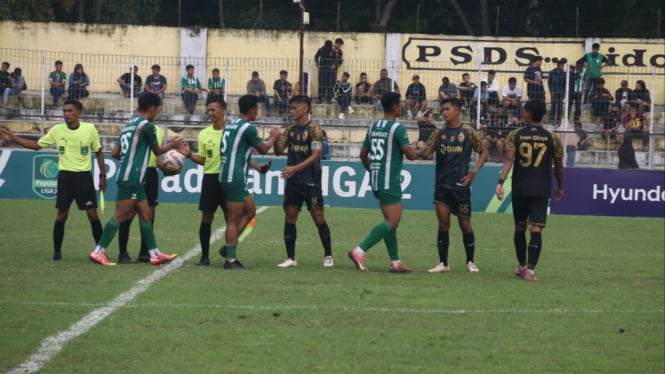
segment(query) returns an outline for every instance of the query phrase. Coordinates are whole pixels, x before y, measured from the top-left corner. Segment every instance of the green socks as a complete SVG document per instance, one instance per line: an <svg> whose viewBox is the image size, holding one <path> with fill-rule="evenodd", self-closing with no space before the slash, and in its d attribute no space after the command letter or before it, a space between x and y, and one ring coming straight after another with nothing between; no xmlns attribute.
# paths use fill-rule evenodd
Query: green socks
<svg viewBox="0 0 665 374"><path fill-rule="evenodd" d="M153 249L157 248L157 245L152 225L150 221L139 221L140 230L142 239L145 243L147 249Z"/></svg>
<svg viewBox="0 0 665 374"><path fill-rule="evenodd" d="M368 235L359 245L364 251L368 251L372 247L377 244L380 240L385 238L392 230L391 226L386 222L384 221L373 228ZM395 240L395 249L396 247L396 238Z"/></svg>
<svg viewBox="0 0 665 374"><path fill-rule="evenodd" d="M99 241L98 245L103 248L106 249L109 245L118 231L119 225L118 221L115 218L111 217L108 221L105 226L100 240Z"/></svg>

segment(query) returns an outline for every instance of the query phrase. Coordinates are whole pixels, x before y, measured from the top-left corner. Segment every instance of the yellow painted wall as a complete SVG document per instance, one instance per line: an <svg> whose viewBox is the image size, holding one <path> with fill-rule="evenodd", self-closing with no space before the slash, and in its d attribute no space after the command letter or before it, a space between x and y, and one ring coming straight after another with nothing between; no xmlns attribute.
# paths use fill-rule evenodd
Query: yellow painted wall
<svg viewBox="0 0 665 374"><path fill-rule="evenodd" d="M53 68L53 62L58 59L63 60L65 72L70 73L75 63L82 62L91 80L91 92L119 92L116 79L130 68L130 55L136 55L135 61L144 80L150 72L149 67L155 63L160 64L169 84L169 93L178 93L181 67L180 29L165 27L97 25L50 23L21 23L6 21L0 23L0 58L22 68L30 90L38 90L42 83L42 58L46 65L46 76ZM477 51L493 47L492 61L499 57L498 50L506 52L506 60L500 64L487 64L482 70L495 69L502 89L509 76L515 76L524 88L522 77L528 55L540 54L546 58L542 70L547 73L555 67L554 58L566 57L570 63L584 54L584 40L567 38L496 38L457 36L403 34L399 45L391 46L399 49L399 83L403 94L414 73L418 73L428 90L428 97L434 100L443 75L448 76L453 83L459 84L463 72L470 72L473 81L477 80ZM244 94L247 81L252 71L257 70L265 81L269 92L281 69L288 70L291 83L297 81L299 46L298 32L292 31L232 30L208 29L206 72L197 69L196 74L204 85L212 68L218 67L227 79L227 92L232 95ZM618 88L620 79L629 78L631 88L637 79L644 79L651 90L651 74L653 64L657 73L656 90L652 94L657 103L665 103L662 87L665 87L665 57L663 40L615 39L603 39L600 51L605 54L614 53L618 66L605 68L604 72L611 92ZM367 72L371 83L378 79L379 70L386 66L386 56L396 51L386 51L386 34L326 33L306 32L304 43L305 71L311 70L312 93L316 95L317 70L311 59L326 39L343 38L345 62L339 71L349 71L353 83L357 82L360 72ZM421 56L422 46L431 46L425 52L425 56ZM638 60L644 62L645 67L634 66ZM470 61L460 64L466 54ZM432 47L440 51L437 55Z"/></svg>

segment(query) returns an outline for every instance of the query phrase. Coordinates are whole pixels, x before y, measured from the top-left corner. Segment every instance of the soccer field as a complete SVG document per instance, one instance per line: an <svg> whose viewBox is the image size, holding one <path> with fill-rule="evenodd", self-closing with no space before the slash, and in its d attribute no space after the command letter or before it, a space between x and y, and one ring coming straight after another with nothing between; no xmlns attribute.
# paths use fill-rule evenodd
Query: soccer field
<svg viewBox="0 0 665 374"><path fill-rule="evenodd" d="M85 213L72 209L66 228L62 262L52 262L52 226L55 214L53 201L23 200L0 200L0 371L5 372L27 363L45 373L371 373L512 372L583 373L663 373L665 369L665 263L665 223L663 219L551 216L543 236L544 245L537 273L539 282L526 282L512 274L516 263L512 241L512 215L502 214L473 214L479 273L466 273L461 234L456 224L451 228L450 273L430 274L425 271L436 264L436 219L433 211L406 211L398 232L402 261L416 270L410 274L391 274L385 246L381 243L366 254L370 273L358 272L346 255L381 218L378 210L330 208L325 211L332 233L335 268L322 268L323 251L314 225L305 210L298 223L297 268L281 269L275 266L286 258L282 238L283 211L277 206L258 213L256 228L238 248L238 255L250 271L224 271L217 251L223 240L211 244L212 266L196 267L200 213L192 204L159 204L155 231L161 251L179 254L183 260L159 267L141 264L101 267L86 260L94 245ZM133 223L129 253L137 255L139 243L138 223ZM108 252L113 261L117 255L117 236ZM221 214L212 225L223 236ZM114 209L107 206L106 219Z"/></svg>

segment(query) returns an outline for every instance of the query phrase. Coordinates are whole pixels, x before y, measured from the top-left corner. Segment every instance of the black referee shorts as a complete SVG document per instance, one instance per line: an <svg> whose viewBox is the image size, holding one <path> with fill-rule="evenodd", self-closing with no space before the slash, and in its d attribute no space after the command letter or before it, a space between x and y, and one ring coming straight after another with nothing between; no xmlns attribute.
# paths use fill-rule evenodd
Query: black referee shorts
<svg viewBox="0 0 665 374"><path fill-rule="evenodd" d="M56 208L60 210L68 210L75 198L79 210L85 210L93 208L97 208L97 199L92 176L90 172L82 172L60 171L58 175L57 186Z"/></svg>
<svg viewBox="0 0 665 374"><path fill-rule="evenodd" d="M215 212L219 206L226 214L226 203L225 192L220 183L218 174L204 174L202 184L199 206L199 210L206 212Z"/></svg>

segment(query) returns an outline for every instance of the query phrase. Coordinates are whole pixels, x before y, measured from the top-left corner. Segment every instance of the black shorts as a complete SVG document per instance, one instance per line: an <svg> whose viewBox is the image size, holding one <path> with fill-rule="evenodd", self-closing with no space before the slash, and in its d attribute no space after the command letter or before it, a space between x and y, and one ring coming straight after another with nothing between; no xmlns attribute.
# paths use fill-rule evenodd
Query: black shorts
<svg viewBox="0 0 665 374"><path fill-rule="evenodd" d="M159 183L159 179L158 172L156 167L148 167L146 173L145 184L144 184L148 205L152 207L156 207L159 204L158 199Z"/></svg>
<svg viewBox="0 0 665 374"><path fill-rule="evenodd" d="M447 189L436 189L434 196L434 204L441 204L447 206L451 209L451 213L462 218L471 218L471 195L470 188Z"/></svg>
<svg viewBox="0 0 665 374"><path fill-rule="evenodd" d="M96 192L92 176L90 172L80 172L60 171L58 175L57 188L56 208L60 210L68 210L73 200L76 199L77 205L79 210L85 210L93 208L97 208L97 201Z"/></svg>
<svg viewBox="0 0 665 374"><path fill-rule="evenodd" d="M225 192L220 183L218 174L204 174L201 191L199 206L199 210L206 212L215 212L219 206L226 213L226 203Z"/></svg>
<svg viewBox="0 0 665 374"><path fill-rule="evenodd" d="M546 227L549 197L527 196L518 196L512 195L513 216L516 224L527 224L534 226Z"/></svg>
<svg viewBox="0 0 665 374"><path fill-rule="evenodd" d="M304 201L306 203L308 210L319 209L323 209L324 204L322 194L322 189L319 187L311 186L303 184L289 183L287 182L284 194L283 208L295 208L300 210Z"/></svg>

